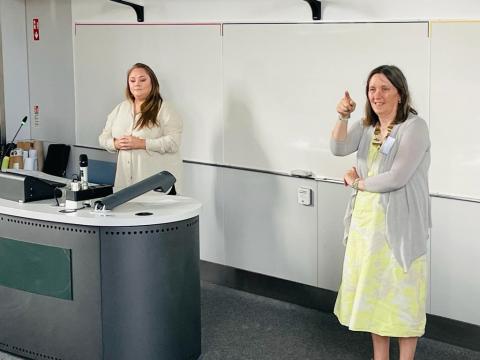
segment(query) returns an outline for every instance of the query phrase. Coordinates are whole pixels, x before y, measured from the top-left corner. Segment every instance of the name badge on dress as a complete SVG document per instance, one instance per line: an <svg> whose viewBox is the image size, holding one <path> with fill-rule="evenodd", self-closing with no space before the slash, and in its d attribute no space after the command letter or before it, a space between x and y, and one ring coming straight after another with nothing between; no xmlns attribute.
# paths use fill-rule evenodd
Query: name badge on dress
<svg viewBox="0 0 480 360"><path fill-rule="evenodd" d="M395 142L395 138L388 136L380 148L380 152L385 155L388 155L392 147Z"/></svg>

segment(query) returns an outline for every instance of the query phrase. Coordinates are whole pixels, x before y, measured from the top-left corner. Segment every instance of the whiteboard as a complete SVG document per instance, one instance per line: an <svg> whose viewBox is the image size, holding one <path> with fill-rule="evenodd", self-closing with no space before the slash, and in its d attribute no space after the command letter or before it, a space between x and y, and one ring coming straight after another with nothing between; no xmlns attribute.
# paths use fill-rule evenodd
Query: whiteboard
<svg viewBox="0 0 480 360"><path fill-rule="evenodd" d="M432 161L430 175L430 182L431 192L455 196L466 197L480 199L480 142L479 138L480 130L480 117L476 107L478 103L478 92L480 81L480 47L478 46L480 37L480 22L433 22L431 26L431 115Z"/></svg>
<svg viewBox="0 0 480 360"><path fill-rule="evenodd" d="M169 101L183 119L184 127L182 146L182 154L185 159L216 163L222 161L223 155L222 127L221 60L221 25L217 24L147 24L130 25L106 24L77 24L75 35L75 72L76 144L86 146L99 147L98 138L105 124L107 116L117 104L125 99L126 73L129 67L137 62L147 63L155 72L160 84L160 91L165 100Z"/></svg>
<svg viewBox="0 0 480 360"><path fill-rule="evenodd" d="M159 78L162 93L167 100L171 101L184 120L183 159L277 172L288 172L293 169L311 170L318 177L341 179L346 169L354 164L353 156L342 158L334 157L329 150L330 133L337 117L334 107L347 88L359 105L353 119L362 118L365 100L364 87L369 70L381 64L395 64L403 70L409 82L415 107L428 122L429 55L428 22L414 22L410 23L324 23L290 24L158 24L129 25L111 24L76 24L75 42L76 140L78 145L98 147L97 140L108 114L124 98L125 72L134 62L144 62L152 66Z"/></svg>
<svg viewBox="0 0 480 360"><path fill-rule="evenodd" d="M380 64L394 64L401 68L407 77L415 106L421 116L428 121L429 43L427 22L414 23L272 24L224 24L223 49L225 138L224 161L229 165L283 172L288 172L293 169L307 169L314 172L316 176L341 179L346 169L354 165L354 157L340 158L332 156L329 149L330 134L337 117L335 107L346 88L358 105L352 119L362 117L365 101L364 88L369 71Z"/></svg>

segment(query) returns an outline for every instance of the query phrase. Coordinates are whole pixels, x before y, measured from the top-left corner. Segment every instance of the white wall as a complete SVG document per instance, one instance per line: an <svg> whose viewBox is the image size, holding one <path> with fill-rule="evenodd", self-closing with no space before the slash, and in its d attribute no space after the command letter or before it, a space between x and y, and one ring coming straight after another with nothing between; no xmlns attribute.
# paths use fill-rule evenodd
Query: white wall
<svg viewBox="0 0 480 360"><path fill-rule="evenodd" d="M135 1L145 6L145 22L194 22L217 21L232 22L301 21L312 21L312 15L308 3L302 0L153 0ZM394 0L332 0L328 1L324 0L322 4L322 19L326 21L360 20L365 21L373 20L380 21L426 19L471 19L480 17L480 2L476 0L406 0L402 1ZM72 0L72 16L74 21L102 22L107 21L135 21L136 17L132 8L106 1L90 0Z"/></svg>
<svg viewBox="0 0 480 360"><path fill-rule="evenodd" d="M41 27L47 26L62 34L62 41L69 41L72 29L65 20L76 22L136 22L136 17L132 8L105 0L0 0L0 25L2 29L2 36L7 140L11 139L17 128L20 119L31 112L30 98L35 98L39 96L37 88L32 89L33 93L29 94L29 86L28 61L36 61L27 57L27 40L31 35L31 19L26 17L34 9L42 9ZM287 22L312 21L309 4L301 0L145 0L136 2L145 6L145 21L150 22L204 22L208 21L227 22ZM323 0L322 5L322 20L327 21L384 21L422 19L480 19L480 2L475 0L458 0L454 2L449 0L400 1L386 0L381 2L372 0L359 1L355 0ZM73 79L73 64L68 64L56 70L60 73L58 83L52 83L53 87L67 83L66 79ZM28 138L35 135L43 137L49 132L45 129L35 129L34 133L30 132L31 121L27 126L23 128L18 138ZM66 114L64 127L73 129L74 119L69 115L74 113L74 105L67 101L67 105L61 110ZM59 45L60 59L71 61L66 51L72 48L72 43ZM67 133L60 135L66 139L52 137L48 140L69 142L72 134ZM46 70L51 69L51 63L45 57L42 61ZM51 55L50 60L59 60L58 53ZM71 2L71 18L64 10L69 7ZM72 89L63 89L68 92Z"/></svg>
<svg viewBox="0 0 480 360"><path fill-rule="evenodd" d="M38 105L39 110L37 115L32 114L31 129L31 136L36 139L71 144L75 143L75 110L72 39L71 30L72 26L70 2L63 0L26 0L26 19L28 38L29 80L31 109ZM39 18L40 41L34 41L32 35L32 22L34 18Z"/></svg>
<svg viewBox="0 0 480 360"><path fill-rule="evenodd" d="M20 124L20 120L26 115L29 115L29 96L28 71L25 18L25 0L0 0L0 26L1 26L4 81L4 90L6 129L6 141L11 141ZM30 122L23 126L17 138L30 138Z"/></svg>

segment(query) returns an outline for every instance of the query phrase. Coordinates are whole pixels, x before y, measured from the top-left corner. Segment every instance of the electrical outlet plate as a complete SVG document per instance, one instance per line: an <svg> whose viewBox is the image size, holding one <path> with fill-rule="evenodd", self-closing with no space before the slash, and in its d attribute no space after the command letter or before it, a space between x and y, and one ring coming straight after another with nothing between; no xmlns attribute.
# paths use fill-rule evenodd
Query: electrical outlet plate
<svg viewBox="0 0 480 360"><path fill-rule="evenodd" d="M298 203L302 205L308 206L311 205L312 201L312 189L311 189L307 187L299 187L297 191Z"/></svg>

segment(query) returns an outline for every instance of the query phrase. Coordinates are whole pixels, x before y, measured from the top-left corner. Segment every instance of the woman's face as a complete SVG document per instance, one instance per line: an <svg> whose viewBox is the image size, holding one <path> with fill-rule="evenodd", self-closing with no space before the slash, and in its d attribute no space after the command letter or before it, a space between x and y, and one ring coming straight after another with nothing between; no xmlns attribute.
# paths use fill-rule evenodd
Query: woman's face
<svg viewBox="0 0 480 360"><path fill-rule="evenodd" d="M392 120L395 118L400 98L400 96L397 90L384 74L379 73L373 75L370 79L368 90L368 98L373 111L378 115L380 119L385 119Z"/></svg>
<svg viewBox="0 0 480 360"><path fill-rule="evenodd" d="M151 80L148 74L145 69L141 68L134 68L130 73L128 80L129 87L130 91L136 100L140 100L141 101L145 100L150 93L152 88Z"/></svg>

